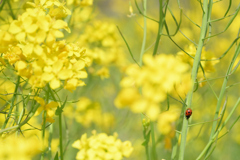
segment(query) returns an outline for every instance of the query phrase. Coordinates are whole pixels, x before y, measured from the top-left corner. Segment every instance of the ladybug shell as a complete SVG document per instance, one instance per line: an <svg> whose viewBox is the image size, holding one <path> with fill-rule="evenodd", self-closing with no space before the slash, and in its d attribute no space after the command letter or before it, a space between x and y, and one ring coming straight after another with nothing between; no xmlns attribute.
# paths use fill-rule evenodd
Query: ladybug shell
<svg viewBox="0 0 240 160"><path fill-rule="evenodd" d="M189 108L185 111L185 115L188 120L192 114L192 110Z"/></svg>

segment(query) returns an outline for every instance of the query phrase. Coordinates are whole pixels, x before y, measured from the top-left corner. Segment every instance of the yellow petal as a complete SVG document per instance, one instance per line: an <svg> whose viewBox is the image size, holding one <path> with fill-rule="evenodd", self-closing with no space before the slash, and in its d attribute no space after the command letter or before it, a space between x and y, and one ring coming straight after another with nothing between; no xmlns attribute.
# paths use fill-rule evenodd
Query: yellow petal
<svg viewBox="0 0 240 160"><path fill-rule="evenodd" d="M71 78L73 75L73 74L72 70L66 69L62 70L61 70L58 75L59 78L64 80L67 79Z"/></svg>
<svg viewBox="0 0 240 160"><path fill-rule="evenodd" d="M64 29L68 32L70 33L70 30L67 23L65 21L61 20L56 20L53 25L52 28L55 29Z"/></svg>
<svg viewBox="0 0 240 160"><path fill-rule="evenodd" d="M36 41L37 43L41 43L45 41L44 40L46 39L46 32L43 30L39 30L36 35Z"/></svg>
<svg viewBox="0 0 240 160"><path fill-rule="evenodd" d="M57 30L53 31L52 30L53 35L57 38L63 38L64 36L64 35L61 31Z"/></svg>
<svg viewBox="0 0 240 160"><path fill-rule="evenodd" d="M35 113L35 116L38 116L43 110L44 109L42 105L41 107L39 107Z"/></svg>
<svg viewBox="0 0 240 160"><path fill-rule="evenodd" d="M54 116L55 114L56 113L52 110L47 110L47 117L50 118Z"/></svg>
<svg viewBox="0 0 240 160"><path fill-rule="evenodd" d="M16 65L16 69L19 71L25 69L27 67L27 63L23 61L18 61Z"/></svg>
<svg viewBox="0 0 240 160"><path fill-rule="evenodd" d="M22 30L20 27L21 23L17 21L13 21L10 25L9 30L10 33L15 34L21 32Z"/></svg>
<svg viewBox="0 0 240 160"><path fill-rule="evenodd" d="M41 46L37 45L34 46L34 51L37 55L41 56L43 52L43 48Z"/></svg>
<svg viewBox="0 0 240 160"><path fill-rule="evenodd" d="M16 35L16 39L21 42L21 41L25 41L26 35L26 33L25 32L21 32Z"/></svg>
<svg viewBox="0 0 240 160"><path fill-rule="evenodd" d="M55 40L55 36L53 34L49 33L47 36L46 43L50 45L52 45L53 44Z"/></svg>
<svg viewBox="0 0 240 160"><path fill-rule="evenodd" d="M43 80L48 82L52 80L54 77L55 76L51 73L46 73L46 72L42 74L42 78Z"/></svg>
<svg viewBox="0 0 240 160"><path fill-rule="evenodd" d="M85 66L85 62L81 60L80 60L75 63L73 68L76 70L80 70L84 68Z"/></svg>
<svg viewBox="0 0 240 160"><path fill-rule="evenodd" d="M81 142L82 141L78 140L76 141L72 144L73 149L74 148L81 149Z"/></svg>
<svg viewBox="0 0 240 160"><path fill-rule="evenodd" d="M60 80L56 79L53 79L52 81L51 79L50 86L52 89L55 89L59 88L61 84Z"/></svg>
<svg viewBox="0 0 240 160"><path fill-rule="evenodd" d="M45 101L40 97L34 97L34 100L38 101L36 102L38 103L42 106L46 105L45 104Z"/></svg>
<svg viewBox="0 0 240 160"><path fill-rule="evenodd" d="M58 103L54 101L51 102L46 105L46 108L57 108L58 107Z"/></svg>
<svg viewBox="0 0 240 160"><path fill-rule="evenodd" d="M54 63L52 67L52 71L56 74L58 74L58 72L62 69L63 65L63 62L62 61L58 61Z"/></svg>
<svg viewBox="0 0 240 160"><path fill-rule="evenodd" d="M86 71L79 71L78 74L78 78L82 78L83 79L88 77L88 75Z"/></svg>

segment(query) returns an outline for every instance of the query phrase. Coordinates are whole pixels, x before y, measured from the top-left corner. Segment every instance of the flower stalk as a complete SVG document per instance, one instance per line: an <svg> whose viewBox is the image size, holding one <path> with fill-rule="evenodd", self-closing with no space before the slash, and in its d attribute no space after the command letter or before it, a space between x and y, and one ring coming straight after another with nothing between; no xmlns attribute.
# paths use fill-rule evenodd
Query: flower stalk
<svg viewBox="0 0 240 160"><path fill-rule="evenodd" d="M200 63L201 58L201 54L204 43L204 39L205 39L209 24L208 23L209 14L211 11L208 6L210 5L211 1L212 0L210 0L208 4L208 0L204 0L203 3L203 14L202 23L199 41L197 48L196 54L194 59L192 71L191 75L192 85L190 90L187 96L187 99L185 108L191 108L192 106L192 99L194 90L194 86L197 76L198 70ZM179 155L179 160L184 160L184 156L186 140L187 136L188 124L188 120L185 118L183 118L183 123L181 135L181 139Z"/></svg>

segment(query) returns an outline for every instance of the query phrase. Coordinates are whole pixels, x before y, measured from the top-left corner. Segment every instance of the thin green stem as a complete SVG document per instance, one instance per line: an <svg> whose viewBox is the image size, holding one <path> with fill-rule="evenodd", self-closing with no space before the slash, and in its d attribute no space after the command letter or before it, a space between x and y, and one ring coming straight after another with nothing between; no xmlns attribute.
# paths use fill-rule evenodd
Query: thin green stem
<svg viewBox="0 0 240 160"><path fill-rule="evenodd" d="M44 160L45 152L45 148L44 150L45 146L44 148L45 143L44 145L45 131L46 117L46 111L44 111L43 114L43 118L42 131L42 149L41 160Z"/></svg>
<svg viewBox="0 0 240 160"><path fill-rule="evenodd" d="M220 93L215 112L214 119L217 119L219 113L223 98L227 88L227 84L229 77L229 75L231 72L235 62L240 52L240 45L239 43L236 51L234 55L227 71L226 76L224 79ZM215 133L217 125L217 121L216 121L214 122L213 123L212 128L209 141L211 141L211 140Z"/></svg>
<svg viewBox="0 0 240 160"><path fill-rule="evenodd" d="M41 160L44 160L45 152L45 148L44 150L45 145L44 142L45 136L45 132L46 120L47 112L44 108L43 118L42 131L42 149ZM49 96L50 88L48 84L47 87L48 85L48 89L49 90L45 91L46 95L46 104L50 103L49 102Z"/></svg>
<svg viewBox="0 0 240 160"><path fill-rule="evenodd" d="M192 99L194 90L194 84L196 80L201 57L201 54L204 43L204 39L206 35L208 27L208 15L210 11L208 7L208 0L204 0L203 5L203 14L201 31L198 45L196 53L193 64L192 72L191 76L192 84L191 88L187 96L187 103L186 101L187 106L185 107L191 108L192 103ZM179 160L184 160L184 156L186 140L187 136L188 124L188 120L185 118L183 118L183 125L182 130L180 147L179 156Z"/></svg>
<svg viewBox="0 0 240 160"><path fill-rule="evenodd" d="M146 16L142 17L144 18L143 35L143 37L141 50L139 63L140 67L143 65L143 57L145 50L146 43L147 31L147 18ZM143 134L145 142L144 146L145 146L146 159L149 160L150 160L149 153L149 145L148 147L149 140L149 136L147 132L147 130L146 130L144 125L142 125L143 127ZM143 0L143 15L147 15L147 0ZM135 0L136 6L137 4L136 0ZM142 121L143 119L143 114L142 116ZM140 10L139 7L138 9Z"/></svg>
<svg viewBox="0 0 240 160"><path fill-rule="evenodd" d="M62 135L62 112L60 112L59 117L59 133L60 147L60 156L61 160L63 160L63 148Z"/></svg>
<svg viewBox="0 0 240 160"><path fill-rule="evenodd" d="M117 28L125 43L127 47L132 58L137 65L140 66L134 57L129 45L128 44L126 40L123 35L118 26L117 27Z"/></svg>
<svg viewBox="0 0 240 160"><path fill-rule="evenodd" d="M58 107L56 113L54 114L58 115L59 119L59 135L60 151L60 159L63 160L64 153L63 150L63 140L62 136L63 138L62 133L62 112L63 112L62 110L64 107L67 101L67 97L66 99L62 105L60 106L62 107ZM51 95L55 102L56 101L58 100L56 99L52 90L49 85L49 91ZM59 100L60 102L60 99L56 92L55 93Z"/></svg>
<svg viewBox="0 0 240 160"><path fill-rule="evenodd" d="M49 150L48 159L50 159L52 158L52 150L51 146L53 135L53 125L50 125L49 129L49 133L48 146L49 149L48 152Z"/></svg>
<svg viewBox="0 0 240 160"><path fill-rule="evenodd" d="M151 133L152 147L152 156L151 156L153 160L157 160L156 146L155 137L154 126L154 122L150 122Z"/></svg>
<svg viewBox="0 0 240 160"><path fill-rule="evenodd" d="M208 153L208 151L212 144L215 140L219 134L219 133L223 128L229 120L237 107L240 101L240 98L239 98L235 105L232 109L230 113L226 119L214 134L211 138L208 143L200 154L197 158L196 160L202 159L201 158L205 155L203 154ZM235 120L234 125L236 122ZM232 124L231 129L233 126Z"/></svg>
<svg viewBox="0 0 240 160"><path fill-rule="evenodd" d="M161 0L159 0L159 24L157 36L155 45L153 53L153 56L157 54L158 47L159 43L161 37L164 24L165 18L163 12L163 1Z"/></svg>
<svg viewBox="0 0 240 160"><path fill-rule="evenodd" d="M182 128L182 125L181 120L184 119L185 115L184 112L185 114L185 109L186 103L185 105L186 98L183 104L182 102L182 108L179 120L177 122L176 128L176 132L175 136L173 140L173 145L171 157L171 160L175 160L177 157L177 152L179 147L178 143L179 137L181 134L182 133L178 131Z"/></svg>
<svg viewBox="0 0 240 160"><path fill-rule="evenodd" d="M27 116L23 122L18 125L13 126L11 127L5 128L7 129L2 129L0 130L0 134L1 134L8 131L15 129L18 129L22 127L20 126L26 125L24 124L28 123L29 120L34 116L36 111L38 107L36 105L36 101L34 101L32 105L32 108ZM38 89L35 95L35 96L38 95L38 91L39 91Z"/></svg>
<svg viewBox="0 0 240 160"><path fill-rule="evenodd" d="M14 14L9 0L7 0L8 6L9 6L10 14L11 15L13 19L17 19L16 18Z"/></svg>
<svg viewBox="0 0 240 160"><path fill-rule="evenodd" d="M146 42L147 32L147 19L148 18L144 17L144 23L143 34L143 38L141 50L140 59L140 65L141 67L143 63L142 58L145 51ZM143 0L144 5L143 3L143 9L144 15L147 15L147 0Z"/></svg>
<svg viewBox="0 0 240 160"><path fill-rule="evenodd" d="M15 105L14 106L15 101L17 94L16 96L20 82L20 76L18 76L16 84L15 89L13 96L11 100L11 105L9 110L8 113L7 117L2 127L3 130L6 126L9 120L12 113L13 109Z"/></svg>

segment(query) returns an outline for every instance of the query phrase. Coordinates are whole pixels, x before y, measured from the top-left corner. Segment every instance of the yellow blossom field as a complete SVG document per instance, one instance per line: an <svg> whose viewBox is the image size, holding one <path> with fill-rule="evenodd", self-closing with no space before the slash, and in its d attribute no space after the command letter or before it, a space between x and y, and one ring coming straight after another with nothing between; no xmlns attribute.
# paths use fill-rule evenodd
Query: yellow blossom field
<svg viewBox="0 0 240 160"><path fill-rule="evenodd" d="M218 160L222 159L233 160L239 160L240 132L239 126L240 110L239 77L240 51L240 0L234 0L103 0L0 0L0 127L0 160L133 160Z"/></svg>

